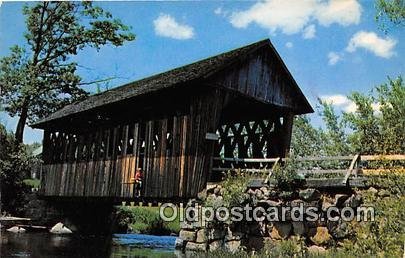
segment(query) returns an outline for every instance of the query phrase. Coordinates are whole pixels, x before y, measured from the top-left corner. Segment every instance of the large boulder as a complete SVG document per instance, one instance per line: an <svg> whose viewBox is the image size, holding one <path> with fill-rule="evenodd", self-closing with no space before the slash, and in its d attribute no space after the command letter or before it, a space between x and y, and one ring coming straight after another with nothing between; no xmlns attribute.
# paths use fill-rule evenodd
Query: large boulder
<svg viewBox="0 0 405 258"><path fill-rule="evenodd" d="M225 236L225 240L227 241L240 240L246 237L246 234L242 232L236 231L231 231L229 228L228 231L226 235Z"/></svg>
<svg viewBox="0 0 405 258"><path fill-rule="evenodd" d="M342 207L347 199L349 198L349 195L345 194L336 194L335 197L335 201L334 205L338 207Z"/></svg>
<svg viewBox="0 0 405 258"><path fill-rule="evenodd" d="M223 239L226 233L225 229L221 228L211 228L213 229L208 229L208 239L210 240L214 240Z"/></svg>
<svg viewBox="0 0 405 258"><path fill-rule="evenodd" d="M255 196L258 197L256 198L260 200L264 198L264 194L260 189L256 189L255 192Z"/></svg>
<svg viewBox="0 0 405 258"><path fill-rule="evenodd" d="M14 226L10 228L6 230L6 231L14 233L25 233L26 231L27 230L23 228L18 226Z"/></svg>
<svg viewBox="0 0 405 258"><path fill-rule="evenodd" d="M188 251L199 251L203 252L207 251L207 244L205 243L201 243L187 242L185 249Z"/></svg>
<svg viewBox="0 0 405 258"><path fill-rule="evenodd" d="M326 212L329 208L335 205L334 202L333 203L330 199L324 198L324 200L322 202L322 211Z"/></svg>
<svg viewBox="0 0 405 258"><path fill-rule="evenodd" d="M224 245L225 250L229 252L234 253L238 251L241 247L241 240L232 240L230 241L226 241Z"/></svg>
<svg viewBox="0 0 405 258"><path fill-rule="evenodd" d="M181 238L176 238L175 243L175 249L183 250L184 246L184 242L185 243Z"/></svg>
<svg viewBox="0 0 405 258"><path fill-rule="evenodd" d="M221 249L223 246L223 240L216 240L212 242L208 245L209 251L215 251Z"/></svg>
<svg viewBox="0 0 405 258"><path fill-rule="evenodd" d="M363 202L363 197L361 195L357 194L354 194L348 198L344 203L344 206L353 208L354 209L360 206Z"/></svg>
<svg viewBox="0 0 405 258"><path fill-rule="evenodd" d="M71 234L73 233L72 230L71 230L64 225L64 224L60 222L58 223L50 229L50 233L57 234Z"/></svg>
<svg viewBox="0 0 405 258"><path fill-rule="evenodd" d="M205 201L207 197L207 189L205 189L197 194L197 198L202 201Z"/></svg>
<svg viewBox="0 0 405 258"><path fill-rule="evenodd" d="M328 221L327 223L327 227L331 235L336 239L342 239L347 237L350 233L348 223L341 220L337 221Z"/></svg>
<svg viewBox="0 0 405 258"><path fill-rule="evenodd" d="M266 209L270 207L277 207L281 205L281 202L277 201L270 200L266 199L268 200L261 200L256 204L259 204L257 205Z"/></svg>
<svg viewBox="0 0 405 258"><path fill-rule="evenodd" d="M207 237L207 233L206 229L201 229L197 231L196 236L196 240L194 240L198 243L202 243L207 242L208 238Z"/></svg>
<svg viewBox="0 0 405 258"><path fill-rule="evenodd" d="M275 240L279 240L288 238L290 236L292 229L292 224L287 222L275 222L270 233L271 238Z"/></svg>
<svg viewBox="0 0 405 258"><path fill-rule="evenodd" d="M317 227L316 234L312 237L310 238L314 244L319 245L325 245L329 243L331 239L331 235L330 235L327 227Z"/></svg>
<svg viewBox="0 0 405 258"><path fill-rule="evenodd" d="M303 200L308 202L309 201L316 201L320 199L321 198L321 194L318 190L310 188L307 189L303 190L302 189L299 193L299 197Z"/></svg>
<svg viewBox="0 0 405 258"><path fill-rule="evenodd" d="M179 236L183 241L195 241L196 239L196 233L195 231L185 230L184 229L180 231Z"/></svg>

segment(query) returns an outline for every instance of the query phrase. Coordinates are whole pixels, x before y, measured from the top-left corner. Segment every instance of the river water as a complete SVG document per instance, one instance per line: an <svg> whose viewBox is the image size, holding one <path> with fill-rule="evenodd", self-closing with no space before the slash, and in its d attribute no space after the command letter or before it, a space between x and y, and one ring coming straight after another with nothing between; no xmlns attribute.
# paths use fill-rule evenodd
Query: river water
<svg viewBox="0 0 405 258"><path fill-rule="evenodd" d="M59 258L64 257L85 258L89 257L99 258L108 257L112 258L149 257L171 257L182 256L174 250L176 237L170 236L156 236L137 234L116 234L112 236L103 236L57 235L46 233L20 233L20 234L5 232L1 232L0 253L0 257L22 257L45 258Z"/></svg>

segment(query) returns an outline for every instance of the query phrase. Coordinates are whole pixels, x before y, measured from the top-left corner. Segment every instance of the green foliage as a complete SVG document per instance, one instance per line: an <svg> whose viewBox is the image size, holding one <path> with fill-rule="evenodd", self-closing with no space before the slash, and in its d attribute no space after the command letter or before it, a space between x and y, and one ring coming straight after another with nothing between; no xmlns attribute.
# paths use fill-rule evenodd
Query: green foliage
<svg viewBox="0 0 405 258"><path fill-rule="evenodd" d="M354 93L349 97L356 105L357 109L355 112L344 114L344 118L349 127L353 132L349 137L349 142L357 153L366 154L388 154L405 153L405 85L401 76L394 80L389 79L388 83L375 88L376 96L372 95L363 95L359 93ZM379 106L379 111L376 112L373 107Z"/></svg>
<svg viewBox="0 0 405 258"><path fill-rule="evenodd" d="M293 238L291 239L282 241L278 243L273 242L269 242L264 248L261 252L260 256L263 257L297 257L295 256L301 257L305 257L307 253L306 246L304 240L301 238Z"/></svg>
<svg viewBox="0 0 405 258"><path fill-rule="evenodd" d="M229 207L229 208L241 205L247 201L247 195L244 195L247 189L248 183L251 177L245 174L239 173L233 175L230 173L228 173L225 180L221 183L222 189L223 203L221 206ZM216 205L211 205L207 202L207 206L212 206L218 208Z"/></svg>
<svg viewBox="0 0 405 258"><path fill-rule="evenodd" d="M230 257L241 257L246 258L253 257L262 258L268 257L272 258L272 257L276 258L283 257L309 257L309 256L305 247L305 244L302 238L291 238L293 239L284 240L277 242L270 241L265 243L265 245L262 250L258 251L253 254L244 250L240 250L234 253L231 253L223 250L213 251L208 253L207 257L217 257L221 258ZM198 255L195 257L199 257Z"/></svg>
<svg viewBox="0 0 405 258"><path fill-rule="evenodd" d="M376 0L376 8L377 12L376 17L375 16L377 22L379 23L381 28L387 33L388 23L391 23L398 26L404 26L405 24L405 2L402 0Z"/></svg>
<svg viewBox="0 0 405 258"><path fill-rule="evenodd" d="M300 179L297 173L298 167L298 163L293 159L295 158L291 158L284 163L283 166L277 166L274 170L274 178L276 181L276 186L281 190L286 191L290 191L294 189L297 185Z"/></svg>
<svg viewBox="0 0 405 258"><path fill-rule="evenodd" d="M22 181L29 174L32 160L32 158L26 150L25 146L17 144L16 143L13 135L7 132L3 125L0 124L0 176L1 198L2 210L5 210L9 212L18 212L18 209L21 205L23 194L25 189Z"/></svg>
<svg viewBox="0 0 405 258"><path fill-rule="evenodd" d="M296 117L293 126L291 145L292 154L297 157L314 156L326 156L347 155L352 152L351 147L348 143L347 134L346 136L344 121L336 113L331 105L319 99L320 105L320 114L325 124L325 129L319 128L314 128L310 123L308 116L300 116Z"/></svg>
<svg viewBox="0 0 405 258"><path fill-rule="evenodd" d="M392 154L405 153L405 86L401 76L393 80L389 78L388 83L376 87L371 93L367 95L356 92L352 93L349 98L356 106L356 111L349 113L343 113L343 117L338 116L333 108L330 104L320 101L321 107L320 115L325 123L325 129L317 129L313 127L307 117L299 117L295 119L292 137L292 142L291 146L293 155L298 157L303 156L327 156L348 155L357 153L364 154Z"/></svg>
<svg viewBox="0 0 405 258"><path fill-rule="evenodd" d="M170 222L166 222L161 219L159 213L159 207L126 207L117 207L117 213L118 223L121 228L128 228L132 231L137 233L150 234L164 235L168 235L172 233L178 234L180 230L180 219L179 214L174 221ZM169 216L172 214L165 214Z"/></svg>
<svg viewBox="0 0 405 258"><path fill-rule="evenodd" d="M321 140L327 141L323 143L325 147L325 153L330 156L345 155L350 154L350 147L347 143L347 137L344 130L344 123L342 119L337 115L334 109L331 104L326 103L319 99L322 108L321 111L321 115L326 126L326 130L325 130L323 139Z"/></svg>
<svg viewBox="0 0 405 258"><path fill-rule="evenodd" d="M346 240L343 244L344 251L351 254L361 253L370 257L401 257L403 254L403 244L405 241L405 212L402 205L405 201L404 191L405 181L405 175L396 171L390 171L393 173L388 173L376 177L374 183L378 183L378 186L385 190L390 196L382 197L370 191L363 192L365 206L373 206L375 210L375 221L371 221L352 224L355 235L352 239Z"/></svg>
<svg viewBox="0 0 405 258"><path fill-rule="evenodd" d="M26 186L28 186L32 188L38 188L40 185L40 180L36 179L24 179L23 182Z"/></svg>
<svg viewBox="0 0 405 258"><path fill-rule="evenodd" d="M130 28L126 26L118 19L113 19L112 15L88 1L84 2L67 2L41 2L31 6L24 6L23 13L26 17L27 32L25 33L26 47L16 46L11 47L11 55L0 59L0 83L1 87L0 101L4 103L4 107L11 117L16 115L20 117L16 132L17 141L21 143L24 128L26 121L33 122L48 115L56 110L73 101L80 100L87 96L87 92L79 86L90 84L82 82L80 77L76 73L77 64L69 59L85 48L90 47L98 49L105 44L111 44L115 46L121 46L126 41L134 40L134 35L128 32Z"/></svg>
<svg viewBox="0 0 405 258"><path fill-rule="evenodd" d="M304 116L298 116L294 118L292 138L291 141L291 154L297 157L314 156L324 155L324 144L325 140L323 130L314 128L311 124L310 120L307 116L303 115Z"/></svg>

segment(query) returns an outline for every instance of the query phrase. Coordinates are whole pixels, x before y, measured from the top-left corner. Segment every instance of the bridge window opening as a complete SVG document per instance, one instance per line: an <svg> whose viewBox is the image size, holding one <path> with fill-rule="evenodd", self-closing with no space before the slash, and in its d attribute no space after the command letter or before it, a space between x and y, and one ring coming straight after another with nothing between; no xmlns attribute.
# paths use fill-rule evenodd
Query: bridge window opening
<svg viewBox="0 0 405 258"><path fill-rule="evenodd" d="M122 155L123 147L123 131L125 127L119 127L117 134L117 145L116 149L117 155L118 156Z"/></svg>
<svg viewBox="0 0 405 258"><path fill-rule="evenodd" d="M139 138L138 142L139 150L139 154L138 158L139 162L138 167L143 169L143 172L146 173L146 171L144 165L145 149L145 145L146 127L146 123L142 122L144 123L139 123Z"/></svg>
<svg viewBox="0 0 405 258"><path fill-rule="evenodd" d="M70 143L70 136L69 134L65 134L63 147L63 151L62 162L64 163L68 161L68 154Z"/></svg>
<svg viewBox="0 0 405 258"><path fill-rule="evenodd" d="M105 151L106 147L106 133L107 135L106 131L103 130L100 137L101 137L101 139L99 149L99 158L102 159L105 157L106 149Z"/></svg>
<svg viewBox="0 0 405 258"><path fill-rule="evenodd" d="M160 132L161 127L157 126L156 127L156 122L153 127L152 147L155 152L157 151L160 143L160 139L161 131Z"/></svg>
<svg viewBox="0 0 405 258"><path fill-rule="evenodd" d="M167 120L167 125L166 142L166 157L168 157L172 156L173 152L173 130L174 122L173 118L171 118Z"/></svg>
<svg viewBox="0 0 405 258"><path fill-rule="evenodd" d="M107 153L107 157L110 158L112 157L113 151L115 147L114 144L114 128L110 128L108 132L109 136L108 134L108 141L109 141Z"/></svg>
<svg viewBox="0 0 405 258"><path fill-rule="evenodd" d="M135 144L134 135L134 129L135 125L134 124L130 124L128 130L127 150L126 154L129 155L133 154L134 148L134 142Z"/></svg>
<svg viewBox="0 0 405 258"><path fill-rule="evenodd" d="M80 161L85 161L86 159L87 151L87 147L88 146L84 145L82 147L81 158L80 156Z"/></svg>
<svg viewBox="0 0 405 258"><path fill-rule="evenodd" d="M90 160L94 160L96 156L96 143L93 141L90 148Z"/></svg>

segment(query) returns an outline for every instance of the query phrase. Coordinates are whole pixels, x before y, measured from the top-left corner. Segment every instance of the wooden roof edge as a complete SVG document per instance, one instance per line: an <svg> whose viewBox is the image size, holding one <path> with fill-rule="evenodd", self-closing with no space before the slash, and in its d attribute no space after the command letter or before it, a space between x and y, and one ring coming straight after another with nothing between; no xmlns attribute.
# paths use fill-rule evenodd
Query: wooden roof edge
<svg viewBox="0 0 405 258"><path fill-rule="evenodd" d="M155 74L151 76L143 78L142 79L127 83L122 85L103 92L91 95L84 100L74 102L62 108L49 116L39 120L28 126L35 128L42 128L46 124L52 121L75 114L79 113L105 105L97 105L90 108L74 112L71 111L66 114L59 115L58 113L62 113L66 111L74 106L93 99L122 90L125 88L129 88L146 81L150 81L158 78L166 74L168 75L180 70L194 66L210 60L211 59L220 58L220 57L233 52L241 51L245 49L248 49L247 53L252 52L265 45L270 41L268 38L266 38L250 44L240 47L215 55L181 66ZM222 69L228 65L224 64L209 72L210 74L218 71ZM230 58L232 62L240 58L239 54L231 58ZM113 102L118 102L125 99L124 98ZM155 91L151 90L145 93ZM242 56L246 56L246 52L245 54Z"/></svg>
<svg viewBox="0 0 405 258"><path fill-rule="evenodd" d="M47 124L59 119L94 109L106 105L122 101L126 99L160 90L174 86L183 82L179 81L172 83L166 87L146 89L142 92L137 94L122 97L115 100L111 100L104 103L102 98L123 90L127 89L128 91L132 88L142 87L142 83L160 79L166 75L170 78L175 73L194 66L201 65L210 60L212 60L224 58L226 61L211 70L207 69L207 71L194 78L189 78L185 81L191 81L199 78L203 79L226 68L231 64L245 58L263 47L268 46L274 51L279 61L283 66L296 89L299 97L303 102L305 108L301 111L296 110L297 114L312 113L314 111L284 63L271 42L267 37L266 39L255 42L238 48L205 58L201 60L163 72L135 81L123 85L106 91L101 93L95 94L82 101L78 101L68 105L57 111L49 116L30 125L32 128L45 128ZM101 101L97 104L92 103L92 102ZM80 107L81 103L85 107ZM231 55L230 57L226 57L226 55ZM90 102L87 107L85 103L89 103ZM206 67L209 64L205 64Z"/></svg>

